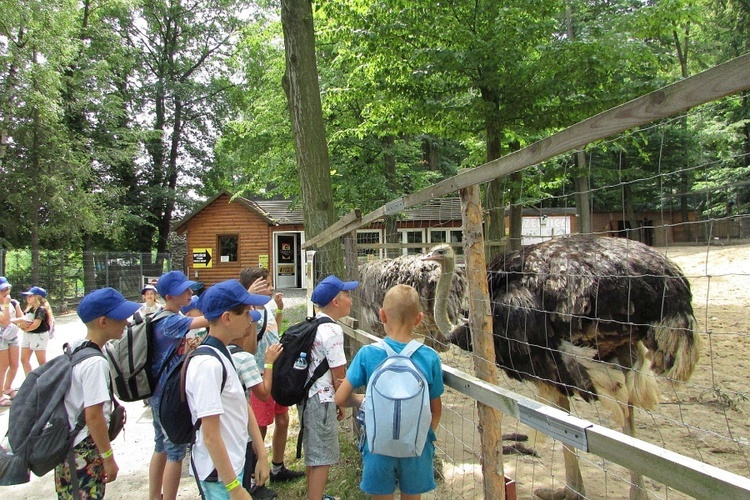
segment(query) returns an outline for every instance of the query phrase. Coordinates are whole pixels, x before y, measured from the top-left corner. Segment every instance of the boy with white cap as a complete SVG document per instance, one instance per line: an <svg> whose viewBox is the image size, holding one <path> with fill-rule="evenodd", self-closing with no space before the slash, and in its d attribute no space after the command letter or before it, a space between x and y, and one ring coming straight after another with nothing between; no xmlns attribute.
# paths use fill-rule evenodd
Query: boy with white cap
<svg viewBox="0 0 750 500"><path fill-rule="evenodd" d="M115 460L108 433L109 421L112 409L109 366L105 356L92 356L75 365L72 370L71 385L65 397L65 405L71 430L75 428L80 414L83 413L86 424L74 439L74 451L79 494L81 498L99 499L104 497L106 483L114 481L118 473L118 466ZM76 312L88 330L85 339L74 341L70 347L72 351L85 348L101 349L107 341L120 338L129 318L141 306L137 303L128 301L114 288L103 288L90 293L81 300ZM56 490L60 498L71 498L75 487L72 481L73 476L67 460L55 468L55 480Z"/></svg>
<svg viewBox="0 0 750 500"><path fill-rule="evenodd" d="M270 297L250 294L237 280L229 280L212 286L201 295L198 305L210 326L210 333L203 343L218 352L220 358L204 355L188 358L185 380L185 390L194 423L202 420L192 450L194 468L202 490L208 499L250 499L250 494L242 486L243 473L248 437L248 405L242 384L232 362L232 358L227 347L230 342L248 335L256 335L256 329L251 327L261 317L252 307L264 305ZM267 477L256 478L261 485ZM269 473L266 465L263 474Z"/></svg>

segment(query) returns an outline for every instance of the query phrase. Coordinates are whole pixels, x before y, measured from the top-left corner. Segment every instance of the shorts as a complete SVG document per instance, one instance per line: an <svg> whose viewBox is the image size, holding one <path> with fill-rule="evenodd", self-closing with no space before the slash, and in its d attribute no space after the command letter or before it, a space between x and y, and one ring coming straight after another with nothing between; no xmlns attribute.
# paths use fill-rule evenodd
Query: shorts
<svg viewBox="0 0 750 500"><path fill-rule="evenodd" d="M80 498L95 499L104 499L105 485L101 479L104 471L103 460L92 438L89 436L74 447L76 473L79 485ZM68 461L67 459L54 469L55 487L59 499L74 499L73 492L72 478Z"/></svg>
<svg viewBox="0 0 750 500"><path fill-rule="evenodd" d="M405 494L414 495L426 493L433 490L437 487L434 477L433 463L434 453L434 444L435 436L431 429L421 456L417 457L398 458L370 453L366 445L362 453L363 461L362 480L360 484L360 490L370 495L389 495L394 493L397 484L400 491Z"/></svg>
<svg viewBox="0 0 750 500"><path fill-rule="evenodd" d="M18 347L19 345L19 340L17 336L16 338L15 338L11 340L7 340L0 338L0 351L8 350L10 348L9 347L13 346Z"/></svg>
<svg viewBox="0 0 750 500"><path fill-rule="evenodd" d="M339 460L339 449L337 415L335 402L321 403L318 394L308 399L304 407L304 421L303 444L306 466L323 466L336 464Z"/></svg>
<svg viewBox="0 0 750 500"><path fill-rule="evenodd" d="M200 486L207 500L229 500L230 498L229 492L227 491L224 483L220 481L200 481ZM244 473L240 473L237 478L241 485L243 483Z"/></svg>
<svg viewBox="0 0 750 500"><path fill-rule="evenodd" d="M262 401L253 394L251 392L251 407L260 427L266 427L274 422L275 415L285 414L289 411L288 407L280 405L274 401L272 397L269 397L266 401Z"/></svg>
<svg viewBox="0 0 750 500"><path fill-rule="evenodd" d="M186 457L187 445L173 444L168 438L160 422L159 413L158 398L152 397L148 399L152 410L152 414L154 431L154 453L167 453L167 461L177 462L181 461Z"/></svg>
<svg viewBox="0 0 750 500"><path fill-rule="evenodd" d="M49 332L35 333L25 332L22 339L21 346L23 348L27 348L33 351L43 351L47 349L47 345L49 340Z"/></svg>

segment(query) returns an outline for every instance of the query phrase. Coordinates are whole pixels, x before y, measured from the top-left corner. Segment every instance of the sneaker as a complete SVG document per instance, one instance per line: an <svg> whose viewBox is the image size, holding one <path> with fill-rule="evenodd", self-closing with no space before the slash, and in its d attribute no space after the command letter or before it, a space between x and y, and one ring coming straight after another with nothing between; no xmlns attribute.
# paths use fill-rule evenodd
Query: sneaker
<svg viewBox="0 0 750 500"><path fill-rule="evenodd" d="M277 493L264 485L262 486L256 486L249 492L254 500L274 499L278 497Z"/></svg>
<svg viewBox="0 0 750 500"><path fill-rule="evenodd" d="M271 482L284 482L289 481L300 478L305 476L305 473L300 471L294 471L289 469L283 465L280 471L276 473L270 472L270 478Z"/></svg>

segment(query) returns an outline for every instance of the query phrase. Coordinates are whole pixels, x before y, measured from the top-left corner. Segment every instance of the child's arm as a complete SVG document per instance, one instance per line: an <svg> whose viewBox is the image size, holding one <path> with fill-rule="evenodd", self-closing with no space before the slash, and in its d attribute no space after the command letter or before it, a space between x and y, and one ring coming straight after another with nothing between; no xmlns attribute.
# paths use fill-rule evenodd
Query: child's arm
<svg viewBox="0 0 750 500"><path fill-rule="evenodd" d="M430 407L432 415L431 426L434 432L437 433L437 431L442 413L442 403L440 395L439 397L430 400Z"/></svg>
<svg viewBox="0 0 750 500"><path fill-rule="evenodd" d="M248 431L252 441L253 449L257 458L255 472L255 478L257 486L263 486L269 478L269 469L267 451L264 444L264 440L261 434L258 423L250 404L248 404Z"/></svg>
<svg viewBox="0 0 750 500"><path fill-rule="evenodd" d="M113 482L117 477L119 469L112 453L111 443L109 439L108 426L103 411L103 407L104 403L100 403L85 408L84 412L86 425L88 426L89 432L100 454L109 456L103 458L104 474L103 483Z"/></svg>
<svg viewBox="0 0 750 500"><path fill-rule="evenodd" d="M208 327L208 320L206 320L204 316L198 316L193 319L190 325L190 329L197 329L204 328Z"/></svg>
<svg viewBox="0 0 750 500"><path fill-rule="evenodd" d="M237 478L220 432L220 419L221 415L216 415L202 417L202 431L204 443L208 451L219 477L225 485L231 485ZM235 486L228 492L231 499L243 499L252 500L249 494L241 485Z"/></svg>
<svg viewBox="0 0 750 500"><path fill-rule="evenodd" d="M282 318L284 306L283 299L283 293L275 293L273 297L277 307L275 314L275 319L278 326L279 330L281 330Z"/></svg>
<svg viewBox="0 0 750 500"><path fill-rule="evenodd" d="M344 380L336 391L335 396L335 402L337 406L346 407L356 407L360 406L364 398L363 394L357 394L353 392L353 387L348 378L344 378Z"/></svg>

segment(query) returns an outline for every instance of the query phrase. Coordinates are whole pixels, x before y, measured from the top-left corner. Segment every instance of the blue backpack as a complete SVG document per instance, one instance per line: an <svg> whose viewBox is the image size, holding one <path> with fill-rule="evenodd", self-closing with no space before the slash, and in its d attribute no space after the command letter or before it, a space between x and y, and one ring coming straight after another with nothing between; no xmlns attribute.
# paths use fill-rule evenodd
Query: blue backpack
<svg viewBox="0 0 750 500"><path fill-rule="evenodd" d="M410 357L423 345L412 339L399 355L386 343L381 341L373 345L385 350L388 356L374 371L367 384L365 402L365 426L368 445L370 452L391 457L413 457L421 455L426 442L432 416L431 412L428 382L425 376Z"/></svg>

